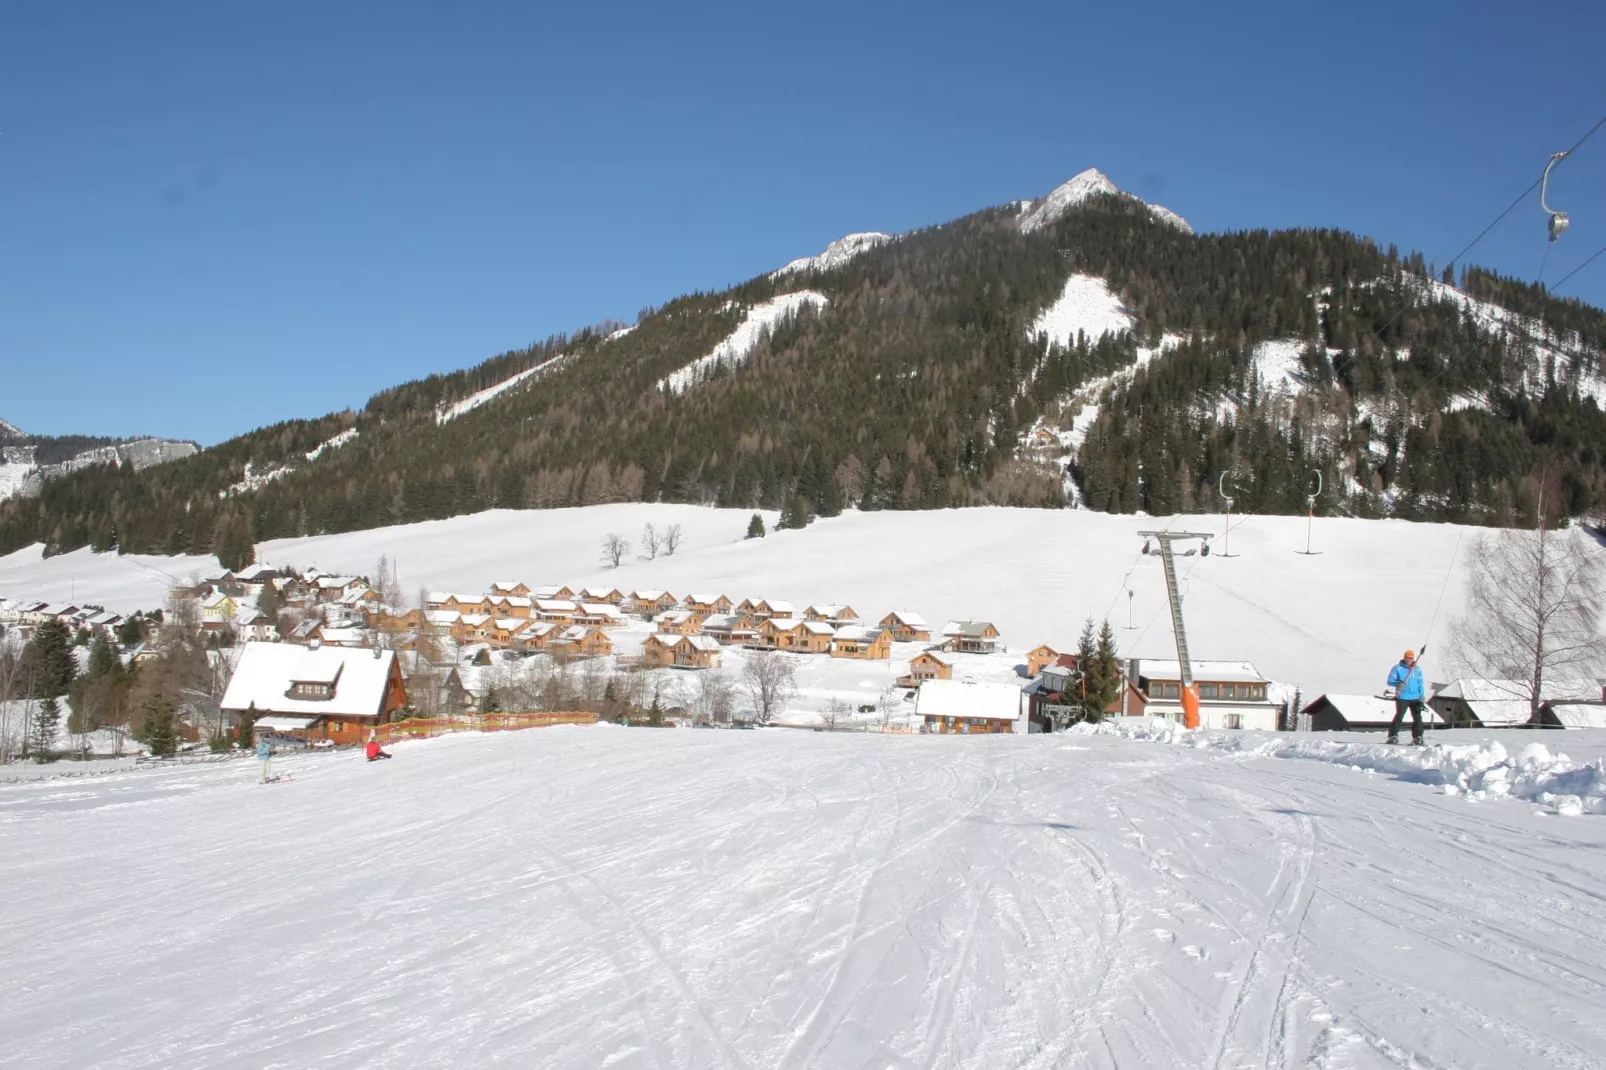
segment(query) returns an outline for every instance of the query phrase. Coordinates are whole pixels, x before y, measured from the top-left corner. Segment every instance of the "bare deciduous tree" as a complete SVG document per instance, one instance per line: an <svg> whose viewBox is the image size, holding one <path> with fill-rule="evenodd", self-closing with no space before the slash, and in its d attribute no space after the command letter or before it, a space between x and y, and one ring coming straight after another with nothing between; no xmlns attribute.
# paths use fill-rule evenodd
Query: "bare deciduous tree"
<svg viewBox="0 0 1606 1070"><path fill-rule="evenodd" d="M662 535L662 548L665 556L673 556L683 542L683 534L681 525L677 523L667 526Z"/></svg>
<svg viewBox="0 0 1606 1070"><path fill-rule="evenodd" d="M623 560L631 551L631 542L618 533L608 533L602 541L602 561L612 568L618 568Z"/></svg>
<svg viewBox="0 0 1606 1070"><path fill-rule="evenodd" d="M374 588L382 604L389 610L398 611L402 608L402 593L394 562L385 555L381 555L373 578Z"/></svg>
<svg viewBox="0 0 1606 1070"><path fill-rule="evenodd" d="M1543 524L1536 530L1508 529L1479 535L1468 562L1467 615L1456 623L1453 641L1454 657L1470 675L1501 682L1513 696L1527 701L1534 716L1556 682L1594 677L1605 661L1600 626L1606 599L1606 553L1576 529L1548 530Z"/></svg>
<svg viewBox="0 0 1606 1070"><path fill-rule="evenodd" d="M728 672L718 669L711 669L694 674L695 691L690 702L699 721L715 723L727 723L730 719L734 702L734 687Z"/></svg>
<svg viewBox="0 0 1606 1070"><path fill-rule="evenodd" d="M794 691L795 667L790 657L783 652L754 652L746 659L742 672L743 685L753 703L759 723L768 723Z"/></svg>
<svg viewBox="0 0 1606 1070"><path fill-rule="evenodd" d="M820 715L822 724L828 731L835 731L848 724L851 720L853 709L849 703L839 697L833 697L827 703Z"/></svg>
<svg viewBox="0 0 1606 1070"><path fill-rule="evenodd" d="M649 522L644 525L642 536L642 544L643 556L650 560L655 559L663 544L663 537L657 530L653 523Z"/></svg>

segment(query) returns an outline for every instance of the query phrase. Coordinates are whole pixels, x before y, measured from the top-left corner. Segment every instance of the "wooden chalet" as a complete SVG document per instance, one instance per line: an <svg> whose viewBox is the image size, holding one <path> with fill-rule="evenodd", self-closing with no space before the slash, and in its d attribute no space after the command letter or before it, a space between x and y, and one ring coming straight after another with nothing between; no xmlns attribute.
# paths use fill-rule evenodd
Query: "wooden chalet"
<svg viewBox="0 0 1606 1070"><path fill-rule="evenodd" d="M621 606L625 599L624 593L618 589L606 587L589 587L581 590L576 600L581 602L592 603L605 603L616 607Z"/></svg>
<svg viewBox="0 0 1606 1070"><path fill-rule="evenodd" d="M814 604L805 608L804 619L840 625L858 624L859 619L857 613L851 606L831 604Z"/></svg>
<svg viewBox="0 0 1606 1070"><path fill-rule="evenodd" d="M571 625L554 637L548 640L545 649L552 657L563 660L575 660L611 655L614 651L613 641L603 629L597 626Z"/></svg>
<svg viewBox="0 0 1606 1070"><path fill-rule="evenodd" d="M533 599L558 600L575 600L575 591L567 585L545 585L530 589L527 595Z"/></svg>
<svg viewBox="0 0 1606 1070"><path fill-rule="evenodd" d="M661 613L675 608L678 599L667 591L657 590L632 590L629 594L625 606L633 613L647 620L651 620Z"/></svg>
<svg viewBox="0 0 1606 1070"><path fill-rule="evenodd" d="M487 596L448 594L445 599L440 605L441 609L462 614L489 614L493 608L491 599Z"/></svg>
<svg viewBox="0 0 1606 1070"><path fill-rule="evenodd" d="M921 721L921 731L936 734L990 734L1027 732L1027 722L1022 713L1023 700L1020 689L1013 684L975 683L950 680L928 680L921 684L916 694L916 717Z"/></svg>
<svg viewBox="0 0 1606 1070"><path fill-rule="evenodd" d="M827 624L790 617L771 617L760 621L757 628L760 644L766 648L801 653L829 653L836 630Z"/></svg>
<svg viewBox="0 0 1606 1070"><path fill-rule="evenodd" d="M704 623L703 619L695 613L687 610L665 610L653 619L656 631L661 634L689 635L701 633Z"/></svg>
<svg viewBox="0 0 1606 1070"><path fill-rule="evenodd" d="M454 611L439 609L424 611L419 631L439 636L453 635L461 615Z"/></svg>
<svg viewBox="0 0 1606 1070"><path fill-rule="evenodd" d="M534 601L534 612L537 619L571 624L580 607L575 601L567 599L538 599Z"/></svg>
<svg viewBox="0 0 1606 1070"><path fill-rule="evenodd" d="M383 610L379 610L367 613L365 617L365 624L374 630L385 633L420 632L429 629L425 610L413 609L404 613L396 614Z"/></svg>
<svg viewBox="0 0 1606 1070"><path fill-rule="evenodd" d="M491 619L488 614L480 613L460 614L451 627L450 636L460 643L474 641L476 630Z"/></svg>
<svg viewBox="0 0 1606 1070"><path fill-rule="evenodd" d="M930 642L932 637L930 626L917 614L907 611L895 611L886 615L880 622L881 626L891 629L894 642Z"/></svg>
<svg viewBox="0 0 1606 1070"><path fill-rule="evenodd" d="M573 623L580 625L592 625L600 627L610 627L623 625L625 621L624 615L616 605L603 602L587 602L581 604L572 618Z"/></svg>
<svg viewBox="0 0 1606 1070"><path fill-rule="evenodd" d="M736 614L713 614L703 619L701 625L701 633L715 640L722 645L756 645L760 638L749 617Z"/></svg>
<svg viewBox="0 0 1606 1070"><path fill-rule="evenodd" d="M837 626L828 651L832 657L871 660L890 659L892 641L890 630L879 626L865 627L854 625Z"/></svg>
<svg viewBox="0 0 1606 1070"><path fill-rule="evenodd" d="M498 616L530 619L533 615L533 600L526 596L499 594L488 596L491 610Z"/></svg>
<svg viewBox="0 0 1606 1070"><path fill-rule="evenodd" d="M498 581L492 583L489 594L496 596L530 597L531 590L525 583L514 581Z"/></svg>
<svg viewBox="0 0 1606 1070"><path fill-rule="evenodd" d="M928 650L920 653L910 660L908 674L895 680L898 686L909 688L918 687L928 679L951 680L953 676L954 663L951 655L936 651Z"/></svg>
<svg viewBox="0 0 1606 1070"><path fill-rule="evenodd" d="M250 718L256 735L303 743L324 740L340 743L359 743L372 727L389 722L394 711L407 704L406 689L401 669L393 652L375 649L303 648L287 644L248 643L244 648L220 707L233 719Z"/></svg>
<svg viewBox="0 0 1606 1070"><path fill-rule="evenodd" d="M944 649L957 653L994 653L1001 648L1000 634L993 624L983 621L950 621L942 631Z"/></svg>
<svg viewBox="0 0 1606 1070"><path fill-rule="evenodd" d="M682 601L681 607L706 618L710 616L728 614L732 612L734 604L730 598L721 594L703 593L687 595Z"/></svg>
<svg viewBox="0 0 1606 1070"><path fill-rule="evenodd" d="M649 667L671 667L697 669L716 668L721 664L721 648L717 642L705 636L696 635L654 634L644 644L643 655L644 663Z"/></svg>
<svg viewBox="0 0 1606 1070"><path fill-rule="evenodd" d="M1060 656L1059 652L1044 643L1027 652L1027 676L1037 676L1047 666L1055 662Z"/></svg>
<svg viewBox="0 0 1606 1070"><path fill-rule="evenodd" d="M793 603L781 600L760 599L755 601L745 600L734 608L737 613L745 613L757 622L772 618L797 618Z"/></svg>
<svg viewBox="0 0 1606 1070"><path fill-rule="evenodd" d="M544 650L550 640L562 634L565 625L556 622L534 621L526 621L514 637L514 645L531 650Z"/></svg>

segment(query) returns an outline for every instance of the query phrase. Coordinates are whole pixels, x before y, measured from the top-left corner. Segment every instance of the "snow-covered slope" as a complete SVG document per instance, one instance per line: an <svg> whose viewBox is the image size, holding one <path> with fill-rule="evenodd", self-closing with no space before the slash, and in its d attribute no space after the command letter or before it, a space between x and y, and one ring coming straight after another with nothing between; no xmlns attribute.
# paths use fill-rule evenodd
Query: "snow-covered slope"
<svg viewBox="0 0 1606 1070"><path fill-rule="evenodd" d="M803 291L779 296L750 308L741 324L709 353L660 380L655 386L672 394L682 393L699 383L717 366L735 368L745 362L763 334L803 307L822 308L827 304L826 296L812 291Z"/></svg>
<svg viewBox="0 0 1606 1070"><path fill-rule="evenodd" d="M720 590L732 597L782 598L801 606L822 601L846 602L866 616L906 608L939 625L947 619L992 619L1017 651L1045 642L1071 650L1085 616L1110 617L1127 656L1174 658L1159 558L1142 556L1138 530L1168 526L1221 533L1221 516L1158 518L1097 513L989 508L944 511L851 513L757 540L743 540L750 512L677 505L624 504L549 511L494 511L448 520L259 544L259 558L342 573L370 573L382 553L397 564L402 589L483 591L495 579L692 591ZM1235 516L1230 557L1191 558L1182 564L1191 650L1196 659L1248 660L1269 677L1315 694L1325 691L1370 694L1405 647L1442 649L1462 604L1463 571L1479 528L1319 517L1314 522L1314 557L1304 557L1305 517ZM173 579L217 569L213 559L93 555L84 550L43 560L37 547L0 558L0 596L92 600L119 611L160 606ZM649 561L629 559L616 571L599 567L598 546L610 531L633 539L645 523L681 523L687 540L678 554ZM1429 657L1430 679L1450 680L1440 654ZM896 547L897 568L865 547ZM1435 604L1446 581L1443 607L1431 632Z"/></svg>
<svg viewBox="0 0 1606 1070"><path fill-rule="evenodd" d="M1095 342L1104 334L1120 334L1132 330L1135 321L1103 278L1076 273L1067 279L1060 297L1034 319L1030 332L1033 336L1046 335L1055 345L1068 346L1074 343L1079 333L1085 334L1089 342Z"/></svg>
<svg viewBox="0 0 1606 1070"><path fill-rule="evenodd" d="M1251 356L1255 372L1269 393L1295 393L1304 386L1308 378L1304 371L1302 357L1308 343L1295 339L1274 339L1257 344Z"/></svg>
<svg viewBox="0 0 1606 1070"><path fill-rule="evenodd" d="M549 729L396 744L394 760L370 765L352 752L277 758L290 781L259 787L252 760L0 786L1 1022L8 1065L196 1068L276 1066L802 1067L1072 1067L1579 1068L1600 1066L1606 981L1606 855L1600 818L1561 819L1530 806L1445 796L1432 779L1098 736L900 737L784 731L656 731L602 727Z"/></svg>
<svg viewBox="0 0 1606 1070"><path fill-rule="evenodd" d="M823 252L817 255L794 260L770 274L772 279L788 274L816 270L825 271L841 266L866 251L891 240L891 236L878 232L853 233L829 244Z"/></svg>
<svg viewBox="0 0 1606 1070"><path fill-rule="evenodd" d="M26 437L25 433L21 429L10 423L0 418L0 440L9 439L20 439Z"/></svg>
<svg viewBox="0 0 1606 1070"><path fill-rule="evenodd" d="M1049 225L1061 218L1070 210L1093 196L1100 194L1117 194L1145 202L1123 191L1098 169L1090 168L1078 174L1057 188L1020 215L1019 224L1021 231L1028 233ZM1160 221L1192 234L1191 225L1177 213L1158 206L1146 205L1153 216Z"/></svg>
<svg viewBox="0 0 1606 1070"><path fill-rule="evenodd" d="M456 418L485 404L497 397L527 382L541 373L552 370L567 358L569 354L561 354L540 364L520 372L500 382L438 409L436 415L436 423L443 423ZM609 337L617 337L632 329L627 326Z"/></svg>
<svg viewBox="0 0 1606 1070"><path fill-rule="evenodd" d="M256 489L283 478L301 466L297 465L285 465L258 472L249 461L243 467L242 479L219 493L219 497L228 497ZM327 451L344 446L358 436L357 428L349 428L338 433L304 454L307 462L315 461Z"/></svg>

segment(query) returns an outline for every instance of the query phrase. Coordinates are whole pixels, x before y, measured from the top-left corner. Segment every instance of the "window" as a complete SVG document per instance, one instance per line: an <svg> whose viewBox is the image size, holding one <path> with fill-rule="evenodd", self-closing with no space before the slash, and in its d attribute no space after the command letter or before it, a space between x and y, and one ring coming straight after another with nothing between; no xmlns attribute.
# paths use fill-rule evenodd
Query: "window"
<svg viewBox="0 0 1606 1070"><path fill-rule="evenodd" d="M334 732L340 732L344 731L344 723L339 721L330 722L330 730Z"/></svg>
<svg viewBox="0 0 1606 1070"><path fill-rule="evenodd" d="M1253 699L1262 700L1266 698L1265 685L1261 684L1249 685L1249 697Z"/></svg>
<svg viewBox="0 0 1606 1070"><path fill-rule="evenodd" d="M1216 699L1220 697L1220 687L1215 684L1200 684L1200 695L1201 699Z"/></svg>
<svg viewBox="0 0 1606 1070"><path fill-rule="evenodd" d="M1229 729L1241 729L1243 719L1241 714L1226 714L1224 717L1224 728Z"/></svg>

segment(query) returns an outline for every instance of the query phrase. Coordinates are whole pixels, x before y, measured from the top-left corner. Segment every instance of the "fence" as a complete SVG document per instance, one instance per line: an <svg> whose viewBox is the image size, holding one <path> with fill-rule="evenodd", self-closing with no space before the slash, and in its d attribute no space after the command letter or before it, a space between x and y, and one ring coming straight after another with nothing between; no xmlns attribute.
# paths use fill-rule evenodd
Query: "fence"
<svg viewBox="0 0 1606 1070"><path fill-rule="evenodd" d="M582 711L541 711L529 712L492 713L462 718L409 719L379 726L377 730L380 743L389 743L399 739L430 738L460 732L500 732L568 724L595 724L598 718L596 713Z"/></svg>

